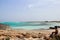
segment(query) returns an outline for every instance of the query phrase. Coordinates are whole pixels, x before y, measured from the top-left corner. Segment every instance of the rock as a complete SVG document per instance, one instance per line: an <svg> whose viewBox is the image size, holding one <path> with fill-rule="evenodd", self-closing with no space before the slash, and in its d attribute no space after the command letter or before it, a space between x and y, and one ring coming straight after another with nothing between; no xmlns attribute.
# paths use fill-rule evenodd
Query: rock
<svg viewBox="0 0 60 40"><path fill-rule="evenodd" d="M49 27L49 29L56 29L53 27Z"/></svg>
<svg viewBox="0 0 60 40"><path fill-rule="evenodd" d="M60 26L57 26L57 28L60 28Z"/></svg>
<svg viewBox="0 0 60 40"><path fill-rule="evenodd" d="M4 30L9 29L11 28L7 25L3 24L0 23L0 30Z"/></svg>

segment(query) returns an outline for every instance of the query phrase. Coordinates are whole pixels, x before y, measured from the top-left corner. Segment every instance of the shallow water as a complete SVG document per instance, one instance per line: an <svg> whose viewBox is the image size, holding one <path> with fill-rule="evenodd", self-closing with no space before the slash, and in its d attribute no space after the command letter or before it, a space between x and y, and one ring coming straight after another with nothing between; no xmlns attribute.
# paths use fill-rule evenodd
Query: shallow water
<svg viewBox="0 0 60 40"><path fill-rule="evenodd" d="M52 22L2 22L3 24L7 24L8 25L14 29L30 29L28 30L33 29L48 29L49 27L60 26L60 23Z"/></svg>

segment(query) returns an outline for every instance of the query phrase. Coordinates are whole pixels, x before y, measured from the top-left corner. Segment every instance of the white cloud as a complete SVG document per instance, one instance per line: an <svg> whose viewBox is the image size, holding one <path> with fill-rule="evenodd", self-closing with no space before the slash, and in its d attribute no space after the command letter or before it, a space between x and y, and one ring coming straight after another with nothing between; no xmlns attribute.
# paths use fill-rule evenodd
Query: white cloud
<svg viewBox="0 0 60 40"><path fill-rule="evenodd" d="M28 8L32 8L33 6L34 5L30 4L29 3Z"/></svg>
<svg viewBox="0 0 60 40"><path fill-rule="evenodd" d="M60 1L59 0L38 0L38 1L29 4L28 7L32 9L27 9L27 15L28 15L27 17L30 19L34 20L33 19L36 19L36 20L60 20L59 15L60 14L60 11L59 10L60 10ZM29 18L29 17L31 17L31 18ZM32 1L32 0L31 1ZM29 15L30 15L30 16ZM29 17L28 17L29 16ZM59 18L59 19L58 19Z"/></svg>
<svg viewBox="0 0 60 40"><path fill-rule="evenodd" d="M48 7L46 6L50 7L54 7L56 5L60 4L60 0L34 0L31 5L30 3L28 6L30 8L34 7L32 8L37 7L43 6ZM31 1L32 1L33 0L31 0ZM32 6L32 4L33 4L33 5Z"/></svg>

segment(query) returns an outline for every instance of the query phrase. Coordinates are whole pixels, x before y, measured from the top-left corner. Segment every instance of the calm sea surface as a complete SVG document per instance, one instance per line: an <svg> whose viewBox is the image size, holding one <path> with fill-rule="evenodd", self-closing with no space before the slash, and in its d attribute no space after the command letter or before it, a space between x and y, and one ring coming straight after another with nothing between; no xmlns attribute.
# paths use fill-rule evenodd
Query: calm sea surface
<svg viewBox="0 0 60 40"><path fill-rule="evenodd" d="M49 27L60 26L60 23L52 22L1 22L1 23L9 25L11 28L16 29L30 29L28 30L33 29L48 29Z"/></svg>

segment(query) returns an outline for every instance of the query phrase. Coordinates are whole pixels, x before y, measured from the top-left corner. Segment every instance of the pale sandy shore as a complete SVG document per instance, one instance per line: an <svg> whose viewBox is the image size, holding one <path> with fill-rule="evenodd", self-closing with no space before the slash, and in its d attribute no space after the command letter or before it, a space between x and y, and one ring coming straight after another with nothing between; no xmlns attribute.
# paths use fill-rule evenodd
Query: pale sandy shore
<svg viewBox="0 0 60 40"><path fill-rule="evenodd" d="M7 39L14 40L44 40L43 37L45 36L49 37L49 35L55 30L51 29L47 29L45 30L0 30L0 40L4 40L2 39L6 40ZM58 29L59 31L60 34L60 29Z"/></svg>

